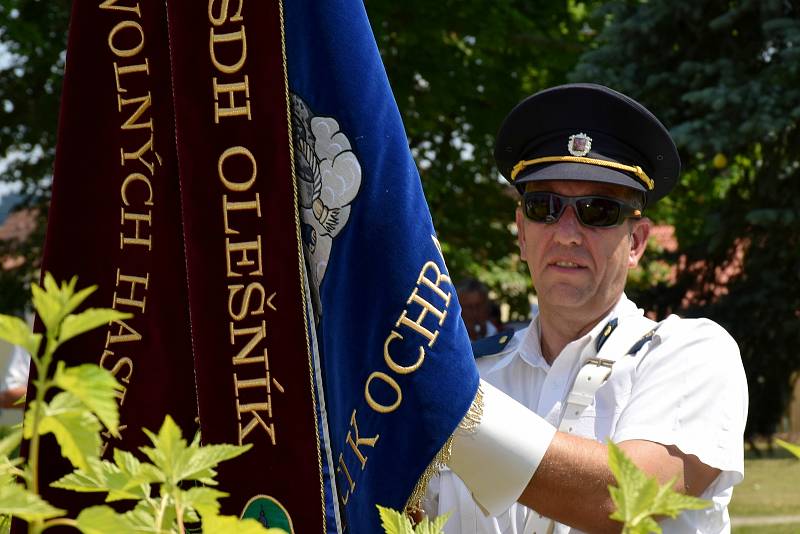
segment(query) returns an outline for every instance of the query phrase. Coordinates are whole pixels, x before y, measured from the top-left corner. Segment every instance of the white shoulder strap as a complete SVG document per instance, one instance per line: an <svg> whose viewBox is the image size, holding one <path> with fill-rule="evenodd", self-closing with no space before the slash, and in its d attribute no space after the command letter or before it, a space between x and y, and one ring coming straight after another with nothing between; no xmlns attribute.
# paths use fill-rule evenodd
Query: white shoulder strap
<svg viewBox="0 0 800 534"><path fill-rule="evenodd" d="M559 431L571 434L576 423L587 407L593 403L596 392L609 378L614 364L624 355L637 353L645 343L651 339L660 324L645 317L627 317L621 325L614 319L605 326L597 341L598 351L596 357L586 360L577 375L562 412ZM553 534L556 522L532 510L528 515L523 531L526 534Z"/></svg>
<svg viewBox="0 0 800 534"><path fill-rule="evenodd" d="M631 349L638 345L635 352L648 340L652 337L659 323L642 316L628 317L618 325L615 318L607 324L598 340L599 349L596 357L588 359L581 368L576 377L563 409L559 430L571 434L575 424L587 407L593 403L596 392L608 379L611 373L614 363L624 355L631 353Z"/></svg>

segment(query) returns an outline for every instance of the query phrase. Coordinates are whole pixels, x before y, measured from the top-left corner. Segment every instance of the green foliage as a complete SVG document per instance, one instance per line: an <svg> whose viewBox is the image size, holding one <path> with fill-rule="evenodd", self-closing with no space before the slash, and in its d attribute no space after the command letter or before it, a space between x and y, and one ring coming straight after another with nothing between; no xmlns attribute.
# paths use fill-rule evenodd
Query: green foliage
<svg viewBox="0 0 800 534"><path fill-rule="evenodd" d="M381 521L381 524L386 534L441 534L445 524L449 518L450 513L445 514L432 520L425 518L414 527L411 521L407 515L398 511L378 505L377 507Z"/></svg>
<svg viewBox="0 0 800 534"><path fill-rule="evenodd" d="M800 4L778 0L651 0L647 2L608 0L596 9L588 20L598 33L570 76L570 80L602 82L639 100L664 121L677 142L683 163L682 178L674 193L649 211L656 219L674 225L687 267L675 285L638 288L637 303L663 313L680 310L684 315L710 317L726 327L739 344L751 387L747 434L772 434L791 397L793 372L800 370L800 331L797 327L797 312L800 306L800 237L795 224L800 217L800 161L796 147L800 144L800 46ZM688 293L689 309L680 309ZM674 263L677 257L664 255Z"/></svg>
<svg viewBox="0 0 800 534"><path fill-rule="evenodd" d="M782 447L788 451L799 459L800 459L800 445L795 444L787 442L783 440L775 438L775 442Z"/></svg>
<svg viewBox="0 0 800 534"><path fill-rule="evenodd" d="M29 284L38 278L55 150L59 103L65 59L65 46L71 1L67 0L0 0L0 18L3 22L0 31L0 120L0 176L0 182L20 184L20 195L8 206L13 210L28 208L36 224L31 235L21 239L0 239L0 258L25 258L24 262L8 271L0 269L0 311L22 313L29 299Z"/></svg>
<svg viewBox="0 0 800 534"><path fill-rule="evenodd" d="M17 517L29 522L41 521L62 515L64 511L50 505L37 495L30 492L22 485L15 482L12 474L7 472L0 475L0 514Z"/></svg>
<svg viewBox="0 0 800 534"><path fill-rule="evenodd" d="M419 167L425 193L451 275L456 283L468 275L486 282L501 299L513 305L512 314L527 318L530 281L525 265L519 261L515 237L511 231L517 194L497 173L493 157L494 137L505 114L524 97L541 88L564 82L568 71L588 44L588 36L581 32L590 2L533 3L522 0L483 2L411 0L404 2L381 0L367 2L367 10L404 123L411 148Z"/></svg>
<svg viewBox="0 0 800 534"><path fill-rule="evenodd" d="M249 446L219 445L202 446L198 436L188 444L169 415L157 434L145 430L153 446L140 448L140 452L151 462L143 462L128 451L113 450L113 462L100 458L101 431L104 427L114 435L120 422L115 400L120 386L108 371L91 363L68 368L62 360L51 370L55 351L67 340L111 321L125 319L130 315L107 309L76 311L95 288L76 289L76 278L59 285L48 272L44 278L44 287L33 286L33 304L46 329L44 352L31 351L32 365L36 367L35 394L25 414L23 430L13 432L0 441L0 532L7 532L11 515L29 523L29 532L37 533L56 525L72 526L85 534L128 533L185 533L184 522L200 522L206 532L279 534L282 530L266 529L257 522L220 515L220 501L227 493L208 487L216 484L216 469L220 462L233 458L247 451ZM83 509L75 519L64 517L65 511L52 506L39 496L39 440L50 433L54 435L64 455L76 469L51 485L68 491L104 493L106 502L134 500L132 508L120 513L109 506L95 506ZM24 322L0 315L0 338L37 350L42 337L32 334ZM22 437L31 441L27 460L8 458ZM50 399L46 392L58 390Z"/></svg>
<svg viewBox="0 0 800 534"><path fill-rule="evenodd" d="M609 466L619 486L609 486L609 491L616 508L610 517L624 523L623 534L647 534L653 532L659 534L663 531L656 521L655 516L675 517L684 509L702 509L709 506L710 502L673 491L674 479L663 485L659 485L656 479L645 474L613 443L609 441Z"/></svg>
<svg viewBox="0 0 800 534"><path fill-rule="evenodd" d="M188 446L178 427L168 415L158 433L146 432L153 446L139 448L153 463L143 463L130 453L114 450L114 462L93 458L88 469L78 469L53 483L52 487L81 492L98 492L107 494L106 501L133 500L138 502L133 509L121 514L106 506L98 506L86 509L77 517L77 525L85 532L158 532L165 530L169 532L182 532L183 521L202 519L203 526L210 532L266 532L256 521L240 522L236 517L219 517L219 500L228 494L202 485L182 489L186 482L196 481L209 485L216 485L214 470L220 462L237 456L248 450L250 446L217 445L201 446L197 438ZM155 498L153 488L154 484L160 484L159 496Z"/></svg>
<svg viewBox="0 0 800 534"><path fill-rule="evenodd" d="M29 353L38 353L39 346L41 341L41 335L32 333L26 322L17 317L4 315L0 315L0 338L7 340L10 343L21 346Z"/></svg>
<svg viewBox="0 0 800 534"><path fill-rule="evenodd" d="M66 368L64 362L59 361L53 379L56 386L78 399L82 405L95 415L104 426L110 430L113 435L117 435L118 421L118 411L116 407L116 397L120 386L112 376L96 365L87 364ZM62 339L68 339L73 336L62 336ZM96 326L109 322L106 320Z"/></svg>
<svg viewBox="0 0 800 534"><path fill-rule="evenodd" d="M88 459L99 455L101 443L100 432L101 426L97 417L84 407L78 398L67 392L60 392L48 403L38 401L32 401L24 419L24 438L31 439L34 435L41 436L51 432L55 435L60 447L62 455L68 459L74 467L81 469L88 469Z"/></svg>

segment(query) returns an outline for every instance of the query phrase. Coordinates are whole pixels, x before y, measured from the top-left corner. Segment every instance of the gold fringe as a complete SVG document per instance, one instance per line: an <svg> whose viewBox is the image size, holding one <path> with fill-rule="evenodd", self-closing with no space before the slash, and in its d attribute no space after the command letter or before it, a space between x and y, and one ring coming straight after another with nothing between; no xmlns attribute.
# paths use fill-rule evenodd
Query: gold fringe
<svg viewBox="0 0 800 534"><path fill-rule="evenodd" d="M428 488L430 481L444 468L451 458L453 441L456 432L465 433L475 433L482 419L484 406L484 393L479 384L474 398L467 412L452 435L448 439L422 474L406 504L405 509L406 513L411 515L421 510L421 502Z"/></svg>

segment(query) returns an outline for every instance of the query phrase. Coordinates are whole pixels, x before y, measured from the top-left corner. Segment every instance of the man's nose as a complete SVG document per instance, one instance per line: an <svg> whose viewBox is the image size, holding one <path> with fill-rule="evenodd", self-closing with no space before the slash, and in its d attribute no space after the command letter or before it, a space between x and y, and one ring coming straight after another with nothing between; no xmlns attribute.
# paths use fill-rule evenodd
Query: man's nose
<svg viewBox="0 0 800 534"><path fill-rule="evenodd" d="M567 206L563 213L557 222L553 223L554 237L555 241L567 245L578 245L582 243L583 233L583 227L578 218L573 206Z"/></svg>

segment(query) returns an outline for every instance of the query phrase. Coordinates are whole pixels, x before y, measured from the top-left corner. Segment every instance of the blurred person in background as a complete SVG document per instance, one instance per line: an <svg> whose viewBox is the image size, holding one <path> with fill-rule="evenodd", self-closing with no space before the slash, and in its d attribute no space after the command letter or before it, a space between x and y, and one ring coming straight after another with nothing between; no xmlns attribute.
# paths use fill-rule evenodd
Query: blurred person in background
<svg viewBox="0 0 800 534"><path fill-rule="evenodd" d="M24 409L25 403L19 401L26 395L30 363L30 356L25 350L18 346L14 346L8 367L5 372L0 387L0 408L9 408Z"/></svg>
<svg viewBox="0 0 800 534"><path fill-rule="evenodd" d="M459 302L462 308L461 314L471 340L475 340L494 335L499 331L491 318L492 301L490 301L488 289L485 284L473 278L466 278L456 288Z"/></svg>

